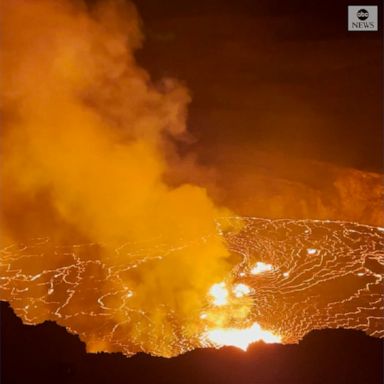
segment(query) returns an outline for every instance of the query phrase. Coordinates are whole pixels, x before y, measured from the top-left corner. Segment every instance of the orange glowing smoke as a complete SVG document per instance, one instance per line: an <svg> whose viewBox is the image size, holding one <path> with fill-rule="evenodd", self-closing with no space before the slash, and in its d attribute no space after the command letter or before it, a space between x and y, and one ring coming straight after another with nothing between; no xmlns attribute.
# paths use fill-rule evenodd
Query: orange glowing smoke
<svg viewBox="0 0 384 384"><path fill-rule="evenodd" d="M192 313L199 313L209 287L229 272L228 253L216 231L215 218L228 212L213 203L203 188L188 183L172 188L162 180L169 167L177 167L177 162L169 163L168 159L175 159L172 143L185 135L186 106L190 99L187 90L173 79L164 79L158 86L153 85L147 73L136 64L133 53L142 43L139 18L133 5L122 1L102 1L90 9L82 1L46 0L12 0L1 2L1 101L3 130L1 144L2 165L1 176L2 191L1 234L2 245L45 235L58 244L91 243L101 245L94 251L101 264L107 266L140 264L140 268L115 280L98 280L97 273L85 285L83 298L73 298L74 306L79 308L94 294L103 297L103 303L115 300L109 292L135 292L129 299L134 310L127 311L123 305L115 308L113 320L116 324L129 317L130 322L139 325L134 329L129 327L124 331L140 341L141 348L150 350L165 334L164 354L171 353L179 336L173 328L183 325L185 334L195 334L197 326L190 318ZM73 262L72 252L61 255L54 254L40 259L36 267L45 272ZM68 322L64 316L61 323L69 328L84 327L84 338L100 345L98 332L79 317ZM142 250L146 242L175 251L164 254L152 250L143 262ZM49 311L39 308L41 321L53 318ZM60 287L55 287L56 301L64 297ZM195 242L205 235L206 242Z"/></svg>

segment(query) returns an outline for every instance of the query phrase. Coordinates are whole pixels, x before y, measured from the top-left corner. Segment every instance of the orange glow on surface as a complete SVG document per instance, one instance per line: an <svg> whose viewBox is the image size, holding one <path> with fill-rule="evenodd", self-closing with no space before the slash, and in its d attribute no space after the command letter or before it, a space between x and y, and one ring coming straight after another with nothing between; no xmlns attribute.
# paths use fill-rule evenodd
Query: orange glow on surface
<svg viewBox="0 0 384 384"><path fill-rule="evenodd" d="M238 283L240 284L236 284L233 288L233 292L235 296L235 297L240 298L247 295L251 293L251 288L248 286L242 283Z"/></svg>
<svg viewBox="0 0 384 384"><path fill-rule="evenodd" d="M250 327L241 329L232 328L220 329L214 329L207 331L206 335L207 339L211 342L216 346L220 347L225 346L233 346L241 349L245 351L248 349L249 345L253 343L258 341L262 341L265 343L281 343L281 337L272 333L268 331L263 330L258 323L253 323Z"/></svg>
<svg viewBox="0 0 384 384"><path fill-rule="evenodd" d="M227 304L228 302L228 291L224 282L219 283L215 284L210 288L209 293L213 300L213 304L217 306L221 306Z"/></svg>
<svg viewBox="0 0 384 384"><path fill-rule="evenodd" d="M250 273L253 275L261 274L261 273L273 271L273 266L270 264L262 262L257 262L253 268L251 269Z"/></svg>

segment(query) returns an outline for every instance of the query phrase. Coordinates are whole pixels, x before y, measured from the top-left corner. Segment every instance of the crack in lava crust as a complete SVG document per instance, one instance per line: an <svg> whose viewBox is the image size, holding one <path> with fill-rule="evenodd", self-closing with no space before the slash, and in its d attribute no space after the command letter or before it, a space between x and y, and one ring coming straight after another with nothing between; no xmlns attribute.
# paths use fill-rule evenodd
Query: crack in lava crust
<svg viewBox="0 0 384 384"><path fill-rule="evenodd" d="M115 256L132 249L127 243L112 251L110 258L99 255L109 247L98 244L82 244L66 246L52 244L48 238L35 239L23 244L14 244L2 248L0 263L0 299L10 302L16 314L27 324L35 324L48 320L53 320L79 336L86 343L88 352L107 351L119 351L128 356L141 351L155 355L174 356L195 348L225 345L209 340L205 335L219 326L223 329L244 329L254 324L274 334L284 343L296 343L310 330L326 328L345 328L361 330L372 336L384 337L383 295L384 259L384 229L356 223L308 220L273 220L243 217L227 217L217 220L217 232L236 261L226 281L219 284L229 290L225 294L228 299L223 305L215 306L208 292L201 313L193 313L181 322L165 304L159 302L167 316L167 323L171 324L172 338L165 328L163 333L156 328L152 333L150 310L135 306L135 290L127 283L136 270L149 263L161 263L178 249L155 239L134 249L141 249L131 256L132 263L119 263ZM44 258L55 258L57 262L55 268L47 270L40 267ZM135 331L145 323L148 331L145 340L140 332ZM195 240L205 242L207 237ZM189 327L188 321L196 325Z"/></svg>

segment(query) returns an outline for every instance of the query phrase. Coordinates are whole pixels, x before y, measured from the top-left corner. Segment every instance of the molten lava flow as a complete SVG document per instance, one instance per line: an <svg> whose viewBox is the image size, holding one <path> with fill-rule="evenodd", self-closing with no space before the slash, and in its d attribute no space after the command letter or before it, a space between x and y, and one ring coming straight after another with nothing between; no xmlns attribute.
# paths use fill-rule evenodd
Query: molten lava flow
<svg viewBox="0 0 384 384"><path fill-rule="evenodd" d="M250 344L258 341L262 341L265 343L281 343L281 337L272 333L272 332L263 330L258 323L254 323L248 328L238 329L234 328L218 329L213 329L208 331L205 336L211 342L215 345L219 347L226 346L234 346L243 350L246 351Z"/></svg>
<svg viewBox="0 0 384 384"><path fill-rule="evenodd" d="M240 322L246 321L249 314L249 309L251 305L252 301L243 301L242 298L247 296L252 292L251 288L247 285L243 283L234 284L232 288L232 295L230 295L226 283L222 282L213 285L208 292L213 298L213 306L225 306L222 311L218 313L214 310L210 313L204 313L199 317L204 320L207 319L215 326L209 328L202 337L202 342L208 341L217 347L226 346L235 346L245 351L251 343L258 341L262 341L266 343L274 343L281 342L281 337L273 334L272 332L263 330L258 323L254 323L249 327L245 328L223 327L217 327L214 325L219 325L223 323ZM237 308L241 308L240 312Z"/></svg>
<svg viewBox="0 0 384 384"><path fill-rule="evenodd" d="M234 293L235 297L240 298L247 295L251 293L251 291L250 287L245 284L241 283L237 284L233 287L233 295Z"/></svg>
<svg viewBox="0 0 384 384"><path fill-rule="evenodd" d="M210 346L235 345L245 349L248 344L255 341L295 343L313 329L338 328L360 329L375 337L384 337L384 326L382 286L384 278L384 234L382 229L353 223L297 220L271 220L252 218L220 218L218 228L225 227L227 232L220 235L230 252L242 255L242 259L235 265L222 282L209 285L200 298L203 304L183 318L174 306L163 301L164 295L149 289L150 297L143 296L144 289L134 282L137 276L149 276L144 284L154 284L152 269L171 268L174 259L180 257L180 246L148 242L136 247L133 253L131 245L125 244L113 250L117 255L126 252L131 261L122 263L119 258L105 258L101 251L105 245L96 244L58 245L43 237L27 243L17 243L3 248L0 253L0 299L9 301L17 315L27 324L35 324L51 319L79 336L86 343L88 352L105 351L120 351L127 355L142 351L156 355L173 356L195 348ZM256 275L250 274L250 268L260 259L270 260L274 266L272 271ZM192 253L208 240L204 236L181 247L185 253L189 248ZM55 267L46 268L47 261L58 260ZM316 246L317 254L308 254L307 249Z"/></svg>
<svg viewBox="0 0 384 384"><path fill-rule="evenodd" d="M224 305L228 303L228 291L224 282L219 283L215 284L210 288L209 293L213 299L213 304L217 306L219 306Z"/></svg>
<svg viewBox="0 0 384 384"><path fill-rule="evenodd" d="M269 272L273 270L273 266L270 264L262 262L257 262L255 266L251 269L250 273L253 275L255 275L266 272Z"/></svg>

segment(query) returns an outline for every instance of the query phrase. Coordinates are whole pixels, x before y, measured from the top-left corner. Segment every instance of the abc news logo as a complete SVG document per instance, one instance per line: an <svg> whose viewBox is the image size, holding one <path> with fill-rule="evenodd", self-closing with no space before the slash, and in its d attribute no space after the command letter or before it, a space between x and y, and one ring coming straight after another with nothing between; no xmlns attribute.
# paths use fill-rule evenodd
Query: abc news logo
<svg viewBox="0 0 384 384"><path fill-rule="evenodd" d="M377 6L348 6L348 31L378 31L377 12Z"/></svg>
<svg viewBox="0 0 384 384"><path fill-rule="evenodd" d="M357 13L357 17L358 19L363 21L367 19L368 19L369 15L369 12L368 11L364 9L360 9Z"/></svg>

